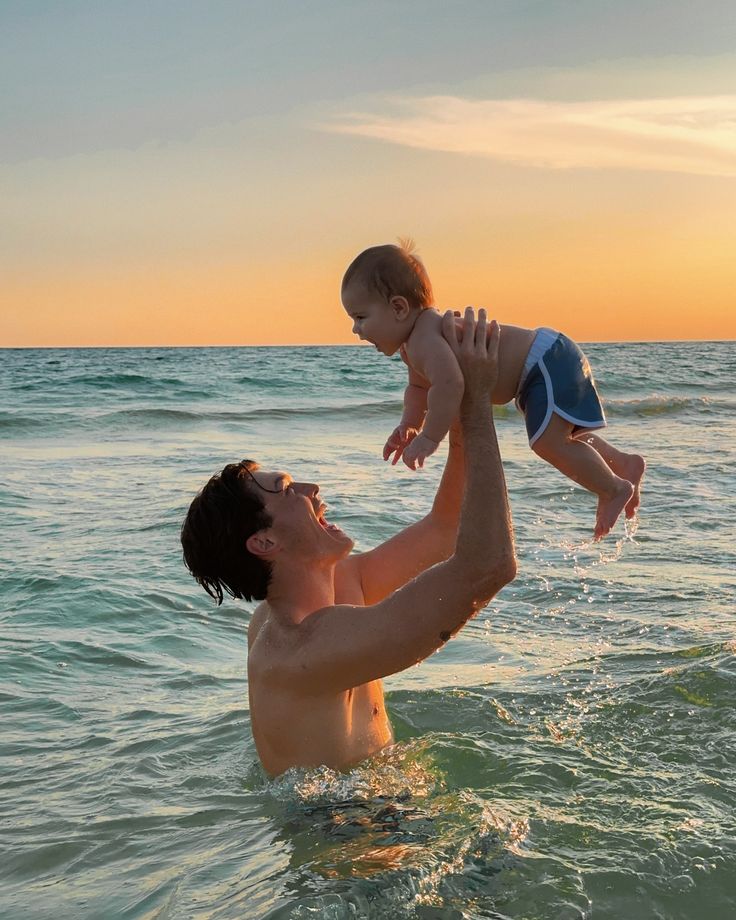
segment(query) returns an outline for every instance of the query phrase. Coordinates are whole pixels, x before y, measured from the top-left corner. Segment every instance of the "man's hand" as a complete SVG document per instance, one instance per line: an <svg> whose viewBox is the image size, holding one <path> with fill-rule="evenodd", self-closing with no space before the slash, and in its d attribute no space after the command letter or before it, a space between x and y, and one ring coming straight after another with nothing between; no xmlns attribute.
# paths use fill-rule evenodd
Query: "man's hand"
<svg viewBox="0 0 736 920"><path fill-rule="evenodd" d="M420 433L405 449L403 453L403 459L405 464L413 470L423 467L425 459L437 450L439 444L432 440L425 435Z"/></svg>
<svg viewBox="0 0 736 920"><path fill-rule="evenodd" d="M443 317L443 333L463 372L465 383L463 402L463 409L467 409L472 401L482 397L489 398L495 386L498 375L498 353L500 334L500 329L496 320L491 321L489 334L486 311L481 307L478 312L478 319L476 324L473 307L466 307L462 328L462 341L458 341L458 331L456 325L456 314L450 310L446 311Z"/></svg>
<svg viewBox="0 0 736 920"><path fill-rule="evenodd" d="M383 449L383 458L385 462L394 454L392 461L392 465L396 465L407 447L416 438L419 433L417 428L405 425L398 425L389 437Z"/></svg>

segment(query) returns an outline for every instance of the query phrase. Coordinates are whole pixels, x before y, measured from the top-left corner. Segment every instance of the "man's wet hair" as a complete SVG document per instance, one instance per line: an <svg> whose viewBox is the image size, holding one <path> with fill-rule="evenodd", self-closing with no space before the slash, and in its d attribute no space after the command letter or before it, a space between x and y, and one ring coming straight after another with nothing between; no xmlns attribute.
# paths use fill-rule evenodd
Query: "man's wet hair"
<svg viewBox="0 0 736 920"><path fill-rule="evenodd" d="M348 267L343 278L341 288L343 292L350 283L359 283L369 291L378 293L387 303L393 295L404 296L412 307L426 308L433 304L433 295L431 283L427 272L420 258L416 253L413 241L409 239L400 239L398 245L389 244L370 247L359 254Z"/></svg>
<svg viewBox="0 0 736 920"><path fill-rule="evenodd" d="M220 473L213 476L191 503L181 530L181 540L184 562L195 579L220 606L226 593L235 598L250 600L263 600L266 596L271 574L271 564L249 552L245 543L250 536L271 525L272 519L266 511L261 493L252 485L250 471L257 469L258 464L250 460L244 460L239 463L228 464Z"/></svg>

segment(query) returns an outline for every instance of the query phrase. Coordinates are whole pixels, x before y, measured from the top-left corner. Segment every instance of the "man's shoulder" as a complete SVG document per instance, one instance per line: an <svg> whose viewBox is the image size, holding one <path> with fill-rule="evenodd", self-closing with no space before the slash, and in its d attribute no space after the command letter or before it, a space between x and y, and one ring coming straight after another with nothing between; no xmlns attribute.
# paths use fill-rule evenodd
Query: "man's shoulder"
<svg viewBox="0 0 736 920"><path fill-rule="evenodd" d="M267 601L263 601L257 606L252 615L248 628L248 643L249 649L251 649L268 618L269 614L269 609Z"/></svg>
<svg viewBox="0 0 736 920"><path fill-rule="evenodd" d="M289 657L290 649L289 636L285 634L277 621L272 616L267 602L263 602L254 611L248 629L248 674L250 683L258 685L275 681Z"/></svg>

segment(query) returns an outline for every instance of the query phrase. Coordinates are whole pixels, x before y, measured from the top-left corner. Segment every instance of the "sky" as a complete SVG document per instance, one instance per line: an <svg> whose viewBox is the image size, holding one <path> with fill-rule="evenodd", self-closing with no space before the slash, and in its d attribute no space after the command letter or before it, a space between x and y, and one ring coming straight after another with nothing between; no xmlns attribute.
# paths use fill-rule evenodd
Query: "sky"
<svg viewBox="0 0 736 920"><path fill-rule="evenodd" d="M420 0L270 0L266 2L0 0L0 347L350 343L355 340L340 304L340 279L349 261L365 247L410 236L428 267L438 307L484 306L502 322L558 328L581 341L736 339L736 5L730 0Z"/></svg>

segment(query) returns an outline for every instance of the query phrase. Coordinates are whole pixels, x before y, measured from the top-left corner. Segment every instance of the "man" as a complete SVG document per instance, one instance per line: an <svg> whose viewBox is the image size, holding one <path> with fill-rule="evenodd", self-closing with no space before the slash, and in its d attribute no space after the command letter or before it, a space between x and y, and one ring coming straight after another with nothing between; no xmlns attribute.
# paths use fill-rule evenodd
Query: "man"
<svg viewBox="0 0 736 920"><path fill-rule="evenodd" d="M478 323L469 307L464 318L462 343L458 342L452 313L445 316L443 329L464 373L465 389L460 420L462 439L451 435L447 466L431 511L426 517L369 552L349 556L354 542L338 527L324 520L326 509L316 484L293 481L287 473L263 470L250 460L228 466L194 498L181 532L185 560L193 575L219 603L224 590L236 597L265 598L253 614L248 633L248 674L252 728L258 754L266 771L274 776L293 766L347 768L374 754L393 740L385 708L381 678L418 663L436 651L517 574L510 513L489 398L496 382L499 329L494 320L488 333L485 312L479 311ZM460 511L463 458L466 482Z"/></svg>

